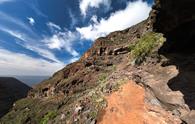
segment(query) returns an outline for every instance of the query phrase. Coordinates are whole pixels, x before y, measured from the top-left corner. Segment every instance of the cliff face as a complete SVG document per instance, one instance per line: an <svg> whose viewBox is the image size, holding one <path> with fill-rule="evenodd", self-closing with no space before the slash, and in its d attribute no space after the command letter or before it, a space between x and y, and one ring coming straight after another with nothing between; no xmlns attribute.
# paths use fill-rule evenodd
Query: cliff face
<svg viewBox="0 0 195 124"><path fill-rule="evenodd" d="M156 0L152 10L148 19L140 23L125 30L114 32L106 37L97 39L92 47L82 56L80 60L67 66L63 69L56 73L49 79L36 86L36 88L30 91L28 97L15 103L15 105L10 112L1 119L1 123L17 123L22 124L33 123L50 123L54 124L63 123L67 124L71 123L92 124L98 123L103 124L111 123L146 124L154 124L158 123L163 124L178 124L183 123L194 124L195 113L194 111L195 100L194 96L195 92L194 75L195 51L193 48L195 33L194 28L195 10L193 6L195 3L193 0Z"/></svg>
<svg viewBox="0 0 195 124"><path fill-rule="evenodd" d="M166 47L165 52L179 52L192 53L195 51L193 48L195 32L193 28L195 27L195 8L194 10L195 1L191 0L184 0L186 1L180 0L156 0L150 15L150 21L149 21L152 26L154 31L163 33L167 39L167 44L163 47Z"/></svg>
<svg viewBox="0 0 195 124"><path fill-rule="evenodd" d="M188 23L189 23L195 20L195 8L194 10L195 1L191 0L155 0L155 4L151 13L151 19L155 20L154 21L154 25L153 25L155 30L158 31L165 33L167 33L175 28L176 28L183 24Z"/></svg>

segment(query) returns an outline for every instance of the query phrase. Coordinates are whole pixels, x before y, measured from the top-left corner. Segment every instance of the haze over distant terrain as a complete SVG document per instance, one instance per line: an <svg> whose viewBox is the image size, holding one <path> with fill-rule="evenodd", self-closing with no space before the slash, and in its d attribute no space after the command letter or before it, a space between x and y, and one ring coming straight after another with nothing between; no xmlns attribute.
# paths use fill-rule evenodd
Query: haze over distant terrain
<svg viewBox="0 0 195 124"><path fill-rule="evenodd" d="M22 82L31 87L39 83L44 80L48 79L50 76L22 76L8 75L4 76L6 75L0 75L0 78L7 77L13 77L17 79Z"/></svg>
<svg viewBox="0 0 195 124"><path fill-rule="evenodd" d="M14 77L26 84L31 87L39 83L44 80L48 79L50 77L48 76L12 76Z"/></svg>

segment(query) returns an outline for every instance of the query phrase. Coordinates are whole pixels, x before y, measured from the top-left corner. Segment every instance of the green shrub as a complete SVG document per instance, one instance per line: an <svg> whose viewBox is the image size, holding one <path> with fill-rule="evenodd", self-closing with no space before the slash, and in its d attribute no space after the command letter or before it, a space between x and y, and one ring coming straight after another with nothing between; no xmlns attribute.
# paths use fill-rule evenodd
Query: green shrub
<svg viewBox="0 0 195 124"><path fill-rule="evenodd" d="M57 115L58 114L54 111L50 111L45 115L44 116L41 120L40 124L47 124L49 120L55 118Z"/></svg>
<svg viewBox="0 0 195 124"><path fill-rule="evenodd" d="M105 73L103 73L99 75L99 80L98 78L99 82L104 82L106 80L107 76Z"/></svg>
<svg viewBox="0 0 195 124"><path fill-rule="evenodd" d="M135 44L133 44L129 45L129 49L131 52L131 58L133 58L135 60L139 60L139 61L143 60L146 56L153 52L153 50L157 47L161 46L164 42L165 40L162 35L163 34L158 33L150 32L141 37L137 43Z"/></svg>

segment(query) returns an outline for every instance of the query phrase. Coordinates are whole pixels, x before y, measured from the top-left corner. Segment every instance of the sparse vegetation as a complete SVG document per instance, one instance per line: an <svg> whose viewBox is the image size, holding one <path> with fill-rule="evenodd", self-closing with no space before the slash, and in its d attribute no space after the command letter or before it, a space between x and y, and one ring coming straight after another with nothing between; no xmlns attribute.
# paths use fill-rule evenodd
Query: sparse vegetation
<svg viewBox="0 0 195 124"><path fill-rule="evenodd" d="M58 114L54 111L50 111L45 115L44 116L41 120L40 124L47 124L49 120L55 118L57 115Z"/></svg>
<svg viewBox="0 0 195 124"><path fill-rule="evenodd" d="M128 80L129 79L121 79L117 81L116 82L113 86L113 91L118 91L120 89L121 85L125 84Z"/></svg>
<svg viewBox="0 0 195 124"><path fill-rule="evenodd" d="M107 76L106 74L102 73L99 77L99 82L104 82L106 80Z"/></svg>
<svg viewBox="0 0 195 124"><path fill-rule="evenodd" d="M117 69L116 65L112 65L113 72L114 71L118 70Z"/></svg>
<svg viewBox="0 0 195 124"><path fill-rule="evenodd" d="M139 40L136 44L133 44L129 45L129 49L131 52L131 57L132 59L138 61L136 60L143 61L144 58L148 55L152 53L154 49L155 48L162 45L163 44L165 40L163 36L161 35L163 34L158 33L150 32L146 34L140 39Z"/></svg>

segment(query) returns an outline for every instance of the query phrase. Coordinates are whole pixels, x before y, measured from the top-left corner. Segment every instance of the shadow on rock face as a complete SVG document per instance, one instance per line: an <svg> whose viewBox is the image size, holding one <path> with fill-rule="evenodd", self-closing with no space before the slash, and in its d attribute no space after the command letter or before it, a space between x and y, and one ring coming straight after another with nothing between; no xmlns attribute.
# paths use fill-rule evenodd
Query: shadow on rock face
<svg viewBox="0 0 195 124"><path fill-rule="evenodd" d="M195 26L195 22L191 21L181 25L178 27L169 32L165 32L165 36L167 39L167 41L160 50L159 53L165 56L168 60L168 62L163 66L171 65L175 65L179 71L179 74L168 82L168 86L174 91L179 91L184 95L183 97L185 101L185 102L189 107L191 110L195 110L195 32L194 28Z"/></svg>
<svg viewBox="0 0 195 124"><path fill-rule="evenodd" d="M175 77L173 79L169 80L168 85L173 91L179 91L184 95L183 97L185 101L185 102L189 107L191 109L195 109L195 55L191 56L173 55L175 61L178 69L179 70L179 74Z"/></svg>
<svg viewBox="0 0 195 124"><path fill-rule="evenodd" d="M26 97L28 92L31 88L18 80L14 78L8 77L0 77L0 118L8 112L12 107L14 102L22 98Z"/></svg>

